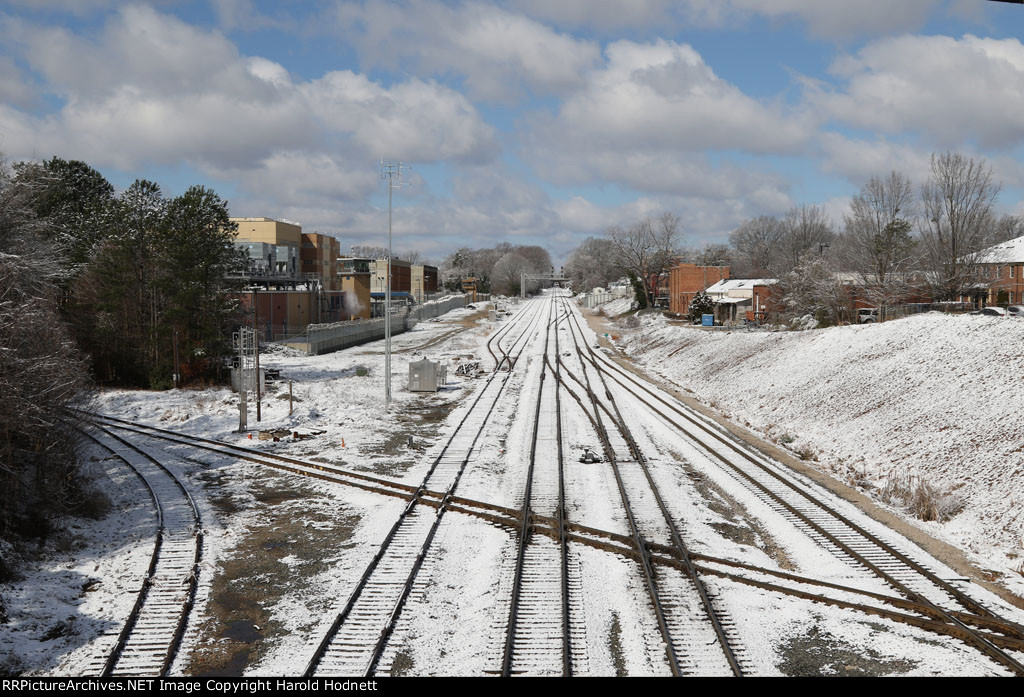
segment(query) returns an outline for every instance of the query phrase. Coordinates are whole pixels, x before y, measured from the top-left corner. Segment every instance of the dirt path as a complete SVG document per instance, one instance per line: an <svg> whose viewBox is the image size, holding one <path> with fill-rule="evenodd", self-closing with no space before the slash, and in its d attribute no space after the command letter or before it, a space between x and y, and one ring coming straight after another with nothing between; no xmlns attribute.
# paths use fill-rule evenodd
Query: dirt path
<svg viewBox="0 0 1024 697"><path fill-rule="evenodd" d="M583 314L590 328L598 334L600 345L612 350L611 358L623 368L655 384L688 406L713 419L734 435L766 455L810 478L815 482L855 505L868 515L906 537L963 576L984 587L1018 608L1024 609L1024 599L994 581L1000 576L994 571L979 568L958 548L935 538L906 520L882 508L862 492L834 478L720 414L692 396L680 391L677 386L651 376L635 365L630 357L620 350L604 335L617 336L629 331L614 325L608 318L583 310Z"/></svg>
<svg viewBox="0 0 1024 697"><path fill-rule="evenodd" d="M464 332L477 326L478 320L486 316L488 310L485 303L483 308L472 314L455 322L462 326L446 332L427 341L420 345L406 348L395 351L395 353L416 353L436 345L445 341L460 333Z"/></svg>

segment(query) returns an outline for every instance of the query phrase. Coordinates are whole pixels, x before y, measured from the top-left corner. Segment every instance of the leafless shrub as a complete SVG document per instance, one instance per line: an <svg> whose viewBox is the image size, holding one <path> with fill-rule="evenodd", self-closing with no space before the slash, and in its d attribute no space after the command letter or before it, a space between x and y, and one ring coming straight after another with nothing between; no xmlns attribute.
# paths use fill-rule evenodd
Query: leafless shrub
<svg viewBox="0 0 1024 697"><path fill-rule="evenodd" d="M641 323L639 317L635 314L628 316L621 320L620 324L625 328L634 329L639 328Z"/></svg>
<svg viewBox="0 0 1024 697"><path fill-rule="evenodd" d="M813 461L817 461L818 457L817 451L807 445L802 445L794 450L795 454L802 460L806 461L810 460Z"/></svg>
<svg viewBox="0 0 1024 697"><path fill-rule="evenodd" d="M963 510L964 504L961 498L953 492L943 490L919 476L907 470L891 472L879 494L883 501L897 505L922 520L944 522L954 517Z"/></svg>

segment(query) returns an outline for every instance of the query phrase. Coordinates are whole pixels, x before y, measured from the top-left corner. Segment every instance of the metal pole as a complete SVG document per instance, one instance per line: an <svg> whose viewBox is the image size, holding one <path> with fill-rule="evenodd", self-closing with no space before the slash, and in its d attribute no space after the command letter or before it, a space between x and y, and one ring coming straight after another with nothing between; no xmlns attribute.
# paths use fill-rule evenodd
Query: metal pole
<svg viewBox="0 0 1024 697"><path fill-rule="evenodd" d="M180 374L178 348L178 330L175 326L173 337L173 356L174 364L173 383L175 388L180 387Z"/></svg>
<svg viewBox="0 0 1024 697"><path fill-rule="evenodd" d="M389 204L388 246L385 311L385 396L386 408L390 408L391 398L391 279L392 233L392 202L393 182L390 176L388 180Z"/></svg>
<svg viewBox="0 0 1024 697"><path fill-rule="evenodd" d="M258 287L254 286L253 291L253 337L255 352L255 371L256 393L256 418L258 424L261 419L261 385L259 361L259 335L258 322L257 299Z"/></svg>

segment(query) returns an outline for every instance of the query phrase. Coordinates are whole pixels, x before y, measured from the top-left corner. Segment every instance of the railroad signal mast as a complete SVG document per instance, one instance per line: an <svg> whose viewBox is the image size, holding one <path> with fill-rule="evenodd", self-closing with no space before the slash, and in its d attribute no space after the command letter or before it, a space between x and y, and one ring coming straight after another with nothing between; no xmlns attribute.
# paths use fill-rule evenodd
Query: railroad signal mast
<svg viewBox="0 0 1024 697"><path fill-rule="evenodd" d="M258 357L256 345L256 333L253 328L242 326L238 332L233 332L233 346L238 352L239 423L239 433L244 433L247 429L247 414L248 392L252 391L255 395L258 384Z"/></svg>

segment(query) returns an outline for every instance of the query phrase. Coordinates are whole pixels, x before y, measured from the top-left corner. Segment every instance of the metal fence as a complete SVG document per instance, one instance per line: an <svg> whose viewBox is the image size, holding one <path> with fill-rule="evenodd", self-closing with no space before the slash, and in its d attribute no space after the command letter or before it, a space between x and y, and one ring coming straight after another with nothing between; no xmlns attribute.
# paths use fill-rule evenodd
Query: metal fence
<svg viewBox="0 0 1024 697"><path fill-rule="evenodd" d="M611 301L617 297L617 296L609 292L605 292L603 293L586 293L582 299L583 305L589 309L591 309L599 305Z"/></svg>
<svg viewBox="0 0 1024 697"><path fill-rule="evenodd" d="M382 339L385 335L385 318L364 320L355 320L326 324L309 325L303 341L299 339L295 346L304 343L307 355L318 355ZM408 310L403 309L392 312L391 335L400 334L414 327L417 322L436 317L467 304L467 296L459 295L443 301L416 306ZM478 302L483 301L478 294Z"/></svg>

